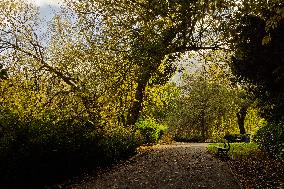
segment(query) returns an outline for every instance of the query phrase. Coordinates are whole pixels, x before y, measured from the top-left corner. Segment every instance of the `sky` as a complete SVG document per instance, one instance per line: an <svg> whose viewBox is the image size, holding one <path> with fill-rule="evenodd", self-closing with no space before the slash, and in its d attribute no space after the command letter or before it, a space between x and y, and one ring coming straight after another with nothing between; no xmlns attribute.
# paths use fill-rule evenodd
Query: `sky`
<svg viewBox="0 0 284 189"><path fill-rule="evenodd" d="M60 7L63 3L64 0L24 0L22 1L34 4L39 7L40 15L41 18L43 18L47 21L49 21L53 16L55 12L59 11Z"/></svg>
<svg viewBox="0 0 284 189"><path fill-rule="evenodd" d="M65 0L23 0L24 2L31 3L39 7L39 15L42 20L41 24L40 22L40 27L42 31L45 31L47 29L49 21L51 21L54 15L60 10L60 6L63 5L63 1Z"/></svg>
<svg viewBox="0 0 284 189"><path fill-rule="evenodd" d="M35 4L36 5L41 7L48 6L48 5L51 6L56 6L60 7L58 6L62 5L63 0L24 0L24 1Z"/></svg>

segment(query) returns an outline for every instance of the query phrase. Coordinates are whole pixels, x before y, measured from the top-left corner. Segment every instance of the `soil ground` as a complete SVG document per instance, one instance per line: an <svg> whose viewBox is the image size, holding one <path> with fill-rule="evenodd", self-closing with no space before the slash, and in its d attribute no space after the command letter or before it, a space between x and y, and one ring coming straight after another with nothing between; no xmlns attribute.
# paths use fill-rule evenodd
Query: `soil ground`
<svg viewBox="0 0 284 189"><path fill-rule="evenodd" d="M175 143L170 145L157 145L146 148L140 148L140 153L127 161L111 168L106 171L101 171L100 173L93 176L89 176L79 182L78 182L63 186L64 188L87 189L109 189L113 188L130 189L145 189L158 188L167 189L188 188L193 189L197 188L216 189L238 189L242 188L234 176L226 162L221 161L209 154L207 152L206 148L208 144L202 143Z"/></svg>

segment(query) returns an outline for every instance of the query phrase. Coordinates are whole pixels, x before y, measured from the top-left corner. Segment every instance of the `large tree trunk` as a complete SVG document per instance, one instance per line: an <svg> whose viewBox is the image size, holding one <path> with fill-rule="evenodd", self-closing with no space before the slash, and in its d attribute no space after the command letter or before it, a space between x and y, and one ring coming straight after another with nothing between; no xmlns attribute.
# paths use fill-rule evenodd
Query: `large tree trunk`
<svg viewBox="0 0 284 189"><path fill-rule="evenodd" d="M187 50L183 48L168 48L172 41L176 36L179 31L183 28L183 24L180 24L180 25L176 27L172 27L161 34L162 37L160 43L152 44L152 42L149 44L154 46L150 49L146 48L146 55L150 56L149 62L146 62L146 64L142 64L141 71L140 75L138 79L138 85L136 89L135 98L133 103L128 112L127 118L126 125L134 125L138 119L140 115L141 109L142 111L142 106L144 95L145 89L151 77L151 73L155 73L165 56L165 55L178 52L179 52ZM197 49L193 48L189 50L195 50ZM165 48L161 48L162 45Z"/></svg>
<svg viewBox="0 0 284 189"><path fill-rule="evenodd" d="M238 122L238 124L240 132L240 134L246 134L246 131L244 125L245 118L247 114L248 106L244 106L244 108L243 106L237 114Z"/></svg>
<svg viewBox="0 0 284 189"><path fill-rule="evenodd" d="M133 103L129 110L127 118L127 126L134 125L139 118L140 114L142 110L142 106L144 97L144 93L148 82L150 78L151 77L150 72L144 72L139 76L138 83L136 90L134 102Z"/></svg>

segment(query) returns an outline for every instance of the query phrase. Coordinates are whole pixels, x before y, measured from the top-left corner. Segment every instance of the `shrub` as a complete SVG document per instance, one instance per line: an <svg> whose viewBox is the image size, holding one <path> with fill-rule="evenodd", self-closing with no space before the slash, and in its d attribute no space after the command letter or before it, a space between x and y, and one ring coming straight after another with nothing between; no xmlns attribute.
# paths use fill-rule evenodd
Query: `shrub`
<svg viewBox="0 0 284 189"><path fill-rule="evenodd" d="M92 170L98 166L107 165L133 154L136 148L141 142L132 128L126 129L120 126L108 127L100 125L94 121L94 123L83 119L68 119L59 121L55 123L54 120L37 120L23 121L18 119L16 115L8 112L0 112L0 127L1 131L0 140L0 188L40 188L47 184L51 184L59 181L62 179L79 174L83 171Z"/></svg>
<svg viewBox="0 0 284 189"><path fill-rule="evenodd" d="M159 140L166 130L166 127L160 124L157 124L154 120L150 119L140 119L136 124L135 126L138 131L140 132L142 139L142 143L144 144L155 143Z"/></svg>
<svg viewBox="0 0 284 189"><path fill-rule="evenodd" d="M271 122L267 124L268 125L258 130L254 139L256 143L260 146L260 148L267 152L274 157L282 159L284 159L284 121L280 121L279 123L273 123Z"/></svg>

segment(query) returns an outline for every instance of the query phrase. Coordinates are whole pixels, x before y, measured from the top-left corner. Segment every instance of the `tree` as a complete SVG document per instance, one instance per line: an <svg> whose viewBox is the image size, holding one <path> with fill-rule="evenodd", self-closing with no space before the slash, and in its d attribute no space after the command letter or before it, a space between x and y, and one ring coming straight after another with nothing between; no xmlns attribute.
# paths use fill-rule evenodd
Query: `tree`
<svg viewBox="0 0 284 189"><path fill-rule="evenodd" d="M0 34L0 44L1 60L6 66L11 76L11 82L13 79L33 81L38 86L43 86L44 93L47 88L48 99L46 106L56 101L67 106L68 100L71 96L77 100L77 106L81 111L81 115L87 114L88 119L93 122L106 122L106 120L114 123L119 115L128 105L127 100L128 96L132 95L128 88L131 88L131 78L133 74L129 65L118 53L110 53L105 47L101 45L100 37L94 38L90 35L90 31L95 28L88 28L88 30L82 30L85 25L81 25L75 18L75 15L62 14L55 16L51 23L48 32L42 35L37 26L38 21L38 13L37 8L30 4L18 0L0 2L1 13ZM39 93L43 91L39 87Z"/></svg>
<svg viewBox="0 0 284 189"><path fill-rule="evenodd" d="M192 58L196 62L196 67L189 70L187 76L182 81L180 85L181 95L178 100L178 104L170 117L168 123L171 129L175 131L176 138L186 139L187 140L191 138L193 140L204 141L208 139L212 139L217 140L223 137L228 132L233 132L237 129L236 114L239 108L238 96L236 88L232 84L230 80L231 75L228 65L229 55L226 51L209 51L202 53L195 53Z"/></svg>
<svg viewBox="0 0 284 189"><path fill-rule="evenodd" d="M145 95L145 99L143 103L143 110L141 114L142 119L143 118L147 118L147 117L156 119L159 123L165 123L169 115L170 114L174 111L177 105L177 101L179 97L180 93L180 89L177 87L175 83L168 83L164 85L157 85L149 87L146 88Z"/></svg>
<svg viewBox="0 0 284 189"><path fill-rule="evenodd" d="M232 69L235 75L239 77L239 81L246 80L257 86L254 91L257 97L261 100L263 109L267 118L268 117L278 119L282 117L281 112L283 112L284 108L282 99L284 94L283 86L284 82L283 75L283 57L284 51L283 44L284 40L283 36L284 28L283 26L284 20L279 21L280 24L275 29L269 30L269 34L266 30L266 20L273 16L274 12L265 12L265 14L261 16L248 15L241 18L235 34L234 32L234 41L236 51L233 57L232 65ZM270 41L266 44L263 43L263 39L268 35L270 36Z"/></svg>
<svg viewBox="0 0 284 189"><path fill-rule="evenodd" d="M127 115L127 125L133 125L137 120L141 111L146 87L153 82L162 82L167 81L174 72L175 68L172 61L177 58L179 54L188 51L195 51L203 49L217 49L221 45L217 34L212 34L213 28L218 27L218 22L216 25L216 17L218 17L220 11L224 10L226 6L230 6L228 2L221 4L209 1L177 1L143 0L139 1L133 0L121 1L103 0L96 0L81 2L69 0L69 6L79 14L84 23L89 26L99 22L102 28L103 39L101 43L108 43L107 47L115 52L124 53L125 57L135 69L135 95Z"/></svg>
<svg viewBox="0 0 284 189"><path fill-rule="evenodd" d="M200 141L204 141L209 138L215 137L215 139L219 137L226 132L230 131L230 132L234 131L236 127L235 116L238 107L234 100L235 96L233 91L220 84L215 81L210 81L206 80L200 76L194 76L193 78L186 81L184 86L190 89L183 89L183 95L184 96L180 97L178 105L171 118L169 124L175 131L187 133L187 138L193 137L197 137Z"/></svg>

